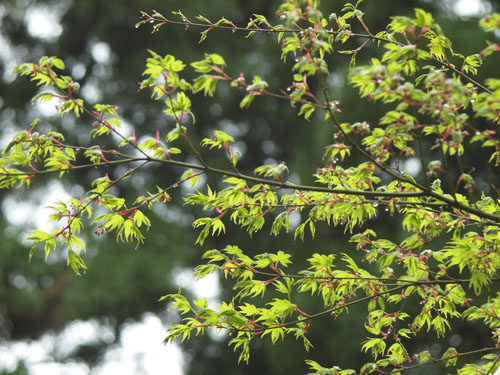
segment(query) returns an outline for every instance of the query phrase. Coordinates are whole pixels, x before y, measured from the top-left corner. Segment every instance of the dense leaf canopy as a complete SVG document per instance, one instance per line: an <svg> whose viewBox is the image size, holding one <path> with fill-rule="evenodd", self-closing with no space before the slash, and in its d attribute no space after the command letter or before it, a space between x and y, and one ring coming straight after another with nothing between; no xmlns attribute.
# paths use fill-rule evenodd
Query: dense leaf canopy
<svg viewBox="0 0 500 375"><path fill-rule="evenodd" d="M143 127L130 125L115 104L94 103L79 94L83 86L68 74L65 62L57 56L19 64L14 71L43 88L32 100L37 103L56 102L61 118L76 117L84 138L36 119L13 137L0 158L0 187L18 191L52 177L73 183L72 175L84 176L83 194L51 203L49 219L56 229L32 229L25 239L32 244L30 259L41 251L46 259L62 255L75 274L86 273L86 256L96 241L90 233L147 248L150 227L153 232L159 210L169 210L181 202L198 235L194 241L203 248L203 263L193 269L198 280L218 272L228 285L221 303L212 307L205 298L194 299L180 291L162 296L179 317L170 327L165 341L191 339L210 330L225 332L240 361L252 363L251 349L270 351L267 342L287 348L291 336L305 347L304 359L311 374L389 374L441 364L460 374L493 374L498 365L500 299L498 292L500 203L497 190L500 149L497 128L500 121L500 80L486 70L500 49L492 32L499 31L500 15L491 13L478 24L488 41L466 54L457 50L431 13L417 7L411 15L395 15L377 30L370 20L370 7L360 0L329 14L314 0L282 1L275 16L255 14L245 23L208 15L193 17L179 11L167 15L156 11L144 12L136 27L151 28L157 38L175 28L201 32L200 42L209 41L215 32L228 34L228 43L270 39L278 51L265 57L281 60L282 70L274 77L265 72L239 71L230 52L206 51L188 62L177 53L148 50L138 96L147 91L152 107L162 114ZM255 120L255 126L213 126L206 123L207 104L216 105L222 92L238 111L262 111L273 118ZM326 329L337 321L348 322L357 336L351 360L323 352L314 339L335 340ZM333 83L344 70L348 82L356 91L357 110L344 104ZM256 141L271 150L279 143L287 152L253 155L245 149ZM276 126L282 134L270 133L259 141L259 121ZM455 336L479 331L478 338L461 345ZM139 176L163 176L150 184ZM276 363L277 374L291 364ZM347 57L349 68L336 62ZM190 246L183 239L178 250ZM439 342L437 352L428 348ZM248 232L244 240L237 233ZM308 131L297 129L300 122ZM314 146L308 147L317 132Z"/></svg>

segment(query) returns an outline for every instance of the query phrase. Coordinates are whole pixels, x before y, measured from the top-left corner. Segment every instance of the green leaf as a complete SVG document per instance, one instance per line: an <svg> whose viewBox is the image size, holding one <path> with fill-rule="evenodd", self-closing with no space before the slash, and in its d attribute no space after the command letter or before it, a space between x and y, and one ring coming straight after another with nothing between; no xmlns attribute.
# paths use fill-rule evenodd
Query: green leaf
<svg viewBox="0 0 500 375"><path fill-rule="evenodd" d="M452 347L449 347L442 356L441 358L444 359L449 359L444 363L446 363L446 367L455 366L457 362L459 355L456 349Z"/></svg>
<svg viewBox="0 0 500 375"><path fill-rule="evenodd" d="M470 278L469 285L470 287L471 285L474 289L475 294L477 295L481 294L482 289L484 286L488 286L491 282L491 278L489 277L485 274L481 272L473 272Z"/></svg>
<svg viewBox="0 0 500 375"><path fill-rule="evenodd" d="M68 265L72 268L75 273L75 274L80 275L80 269L86 270L87 268L82 258L72 250L68 250Z"/></svg>

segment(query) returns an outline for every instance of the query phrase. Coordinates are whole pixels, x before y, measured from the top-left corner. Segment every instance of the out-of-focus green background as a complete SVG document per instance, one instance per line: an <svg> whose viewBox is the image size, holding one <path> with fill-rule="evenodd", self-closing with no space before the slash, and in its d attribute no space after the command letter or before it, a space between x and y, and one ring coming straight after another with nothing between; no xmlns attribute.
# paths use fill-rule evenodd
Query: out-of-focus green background
<svg viewBox="0 0 500 375"><path fill-rule="evenodd" d="M154 349L165 359L152 362L146 354L136 353L125 361L115 358L126 340L132 327L138 332L150 322L159 331L147 346L161 346L162 326L178 319L157 299L162 295L176 291L180 281L192 292L189 269L199 263L203 250L235 243L252 254L283 249L292 252L297 270L313 251L342 252L349 249L342 232L321 226L315 241L294 242L292 236L269 237L267 229L252 238L232 227L224 238L209 240L202 248L194 245L196 234L190 225L196 213L179 200L151 211L153 224L144 245L137 248L116 243L112 236L87 236L89 252L85 257L89 271L79 278L68 269L62 256L53 255L45 262L41 253L28 263L28 247L22 241L26 229L45 225L40 206L65 196L80 197L100 171L85 171L65 179L64 185L48 178L35 182L29 191L0 191L0 374L53 373L106 373L106 363L135 364L133 368L121 369L122 373L167 374L177 367L172 347ZM35 60L44 55L57 55L66 62L68 71L81 85L81 95L90 103L118 104L120 114L126 123L125 133L134 127L139 138L152 135L158 129L164 134L171 124L162 113L161 103L151 101L148 93L137 90L149 48L161 54L169 53L186 62L202 59L204 53L218 53L226 58L228 74L260 75L276 91L291 83L290 62L281 61L276 36L258 35L248 39L242 34L213 30L204 43L198 44L199 30L167 26L152 36L150 27L133 28L141 11L157 10L165 14L179 9L190 18L200 14L214 20L223 16L245 26L251 14L262 14L273 20L279 1L207 0L176 1L128 0L51 0L3 0L0 4L0 143L4 146L15 132L26 128L35 117L41 117L40 130L55 126L71 140L88 143L89 119L61 118L54 114L53 105L32 105L29 99L39 90L25 79L14 79L12 69L15 64ZM247 172L269 160L286 161L296 181L310 183L316 167L320 166L324 148L331 140L331 128L318 116L306 122L287 104L274 99L256 100L249 111L239 109L240 94L222 85L214 98L193 97L194 110L198 119L194 137L206 137L215 127L235 136L237 148L242 152L241 169ZM289 339L273 348L267 341L255 344L249 365L237 365L237 354L226 347L226 339L218 334L195 338L182 344L184 374L307 374L304 358L311 358L321 363L356 368L360 362L360 344L366 337L362 322L367 307L358 306L337 321L327 317L313 326L309 336L316 349L308 356L300 343ZM393 15L411 15L415 6L432 11L459 53L473 53L484 44L484 36L477 28L477 16L495 10L495 4L486 1L368 0L362 5L367 23L374 32L381 30ZM345 85L349 57L337 55L329 59L331 74L328 79L332 96L341 100L341 121L376 121L385 108L361 103L354 90ZM464 323L442 341L419 337L412 349L438 351L441 345L450 343L462 351L481 345L485 336L481 331ZM122 195L133 198L142 191L174 183L183 171L170 169L150 168L120 187ZM212 279L203 293L213 296L214 303L230 293L230 285L223 280ZM382 215L374 224L381 235L395 231ZM322 1L325 14L339 11L344 1ZM459 5L466 4L474 15L458 15ZM303 300L311 312L320 309L319 302ZM486 75L499 75L495 65L485 67ZM368 50L357 57L359 64L369 54ZM146 346L148 335L139 337ZM225 165L223 158L212 162ZM440 371L426 368L428 374ZM120 171L109 169L111 176Z"/></svg>

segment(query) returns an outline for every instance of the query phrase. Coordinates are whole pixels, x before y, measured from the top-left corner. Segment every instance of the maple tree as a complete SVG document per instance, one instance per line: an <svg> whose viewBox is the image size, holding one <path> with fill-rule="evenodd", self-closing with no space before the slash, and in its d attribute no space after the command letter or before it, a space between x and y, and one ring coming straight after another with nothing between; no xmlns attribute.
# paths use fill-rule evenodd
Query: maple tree
<svg viewBox="0 0 500 375"><path fill-rule="evenodd" d="M188 29L201 28L201 43L215 29L276 37L283 60L294 59L288 85L272 89L264 77L228 74L224 57L212 52L188 66L198 75L191 81L184 78L188 65L174 56L150 52L140 90L151 90L152 99L164 103L164 112L174 125L149 136L137 128L127 135L115 105L99 103L91 106L78 96L80 85L64 73L65 63L56 57L42 57L38 62L20 64L15 72L53 90L35 95L34 101L58 100L59 114L90 117L90 145L66 143L64 134L54 130L37 133L37 120L13 138L0 159L0 188L19 188L46 174L63 178L74 170L98 169L103 175L95 179L84 196L52 203L50 220L59 226L54 231L32 230L25 240L34 242L30 256L41 246L47 256L61 248L67 255L68 263L77 274L86 269L84 229L90 226L96 234L115 233L117 241L134 242L140 246L151 223L147 212L155 205L170 205L172 191L185 184L192 186L183 193L183 203L201 208L207 214L192 221L199 234L196 242L202 246L209 236L224 236L227 226L237 226L252 234L266 229L273 236L292 235L297 241L315 235L318 226L342 227L352 249L311 253L306 270L287 271L294 259L285 249L254 255L234 244L204 252L205 263L194 269L199 279L217 271L235 284L233 297L210 309L205 298L190 300L180 293L163 296L184 319L170 328L166 340L186 339L211 329L228 331L229 345L239 352L239 361L249 361L252 340L268 339L275 343L289 335L303 341L306 350L314 350L306 332L321 316L333 319L347 313L351 305L366 304L366 339L360 347L373 358L356 369L343 369L307 360L313 374L390 374L441 362L463 374L492 374L498 367L500 299L493 288L499 281L500 208L495 178L500 164L500 142L496 128L500 120L500 80L495 78L476 79L484 59L500 50L499 44L489 43L475 54L465 56L453 50L452 44L430 14L417 8L413 17L394 16L384 31L373 33L362 10L362 1L344 6L340 14L323 15L316 0L284 1L277 12L277 23L255 14L246 26L239 26L224 17L215 22L199 15L194 22L178 10L171 19L158 12L142 13L140 25L151 24L155 33L166 25L182 25ZM239 107L251 111L253 101L270 97L289 102L299 117L306 121L317 115L332 127L333 142L326 145L323 161L313 169L314 184L306 185L289 181L286 162L255 166L253 173L239 169L239 155L232 135L219 129L196 145L191 134L200 115L192 110L190 95L212 96L222 83L243 94ZM331 97L328 79L335 54L351 56L349 83L359 90L360 101L384 103L388 109L376 124L363 121L339 122L342 103ZM441 339L455 320L477 320L491 329L491 345L463 353L450 346L437 358L428 351L409 353L406 344L423 332L432 332ZM178 181L168 186L158 186L130 201L113 189L148 165L183 169ZM380 238L370 224L382 215L405 233L403 238ZM322 301L322 311L306 312L297 301L301 293ZM480 146L488 154L489 172L477 171L471 156ZM479 23L487 33L499 29L500 15L492 14ZM127 170L118 177L109 177L106 167L126 164ZM221 151L227 156L227 169L216 168L212 161ZM356 58L367 51L374 55L368 64L357 64ZM410 158L420 166L411 172L402 165ZM203 174L217 179L211 186L199 179ZM289 218L299 213L302 221L295 225ZM196 162L187 161L182 155L194 156ZM111 140L117 143L115 147L102 146ZM355 251L362 253L361 262L356 260Z"/></svg>

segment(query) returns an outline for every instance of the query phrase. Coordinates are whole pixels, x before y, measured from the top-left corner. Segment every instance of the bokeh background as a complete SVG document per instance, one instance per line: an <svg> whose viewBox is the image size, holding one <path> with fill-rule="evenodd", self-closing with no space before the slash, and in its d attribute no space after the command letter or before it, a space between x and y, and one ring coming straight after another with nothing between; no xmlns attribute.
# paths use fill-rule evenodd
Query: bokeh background
<svg viewBox="0 0 500 375"><path fill-rule="evenodd" d="M181 345L162 345L166 327L179 319L158 297L175 292L180 284L191 295L207 296L213 305L230 294L231 285L213 276L200 283L194 282L191 271L205 250L236 243L251 254L282 249L293 253L296 270L300 268L313 251L340 252L350 249L342 232L321 226L314 241L294 242L292 236L269 237L267 229L251 238L235 228L230 228L224 238L209 239L203 247L195 246L196 233L191 227L193 217L200 214L176 199L166 207L156 207L151 213L152 225L145 244L134 250L134 246L117 244L112 236L86 236L89 252L85 257L89 270L80 278L67 268L64 256L53 253L46 262L40 252L28 263L29 244L23 243L27 228L47 228L45 206L54 200L81 196L101 170L74 173L62 182L49 177L36 181L29 190L0 191L0 374L122 374L235 374L304 374L308 371L303 359L311 358L325 365L337 364L345 368L358 368L361 343L366 337L362 322L367 307L356 307L339 319L324 318L313 327L309 336L316 349L308 356L300 343L290 339L274 347L269 342L255 343L249 365L237 365L238 354L227 348L226 335L216 333L190 340ZM186 62L202 59L204 53L218 53L226 58L228 74L261 75L275 91L291 83L290 62L282 62L276 37L260 35L245 40L244 34L212 31L204 43L198 44L199 30L167 26L152 36L150 27L134 28L141 11L157 10L165 14L179 9L190 18L200 14L214 20L223 16L243 26L252 14L262 14L272 21L279 2L275 0L192 0L188 1L118 0L1 0L0 5L0 145L4 146L16 132L26 128L33 119L39 117L41 131L50 127L60 129L70 141L88 143L89 119L59 118L52 103L32 105L30 98L40 90L25 79L15 78L11 71L17 63L35 61L42 55L60 56L66 63L69 72L81 85L81 96L90 103L108 103L118 105L126 134L134 127L140 139L161 130L163 135L171 124L162 113L161 103L152 101L147 92L136 92L149 48L162 55L169 53ZM214 128L224 130L236 138L236 147L241 153L240 168L247 172L264 163L287 161L293 181L309 183L331 137L331 129L318 115L306 123L288 104L272 99L256 100L249 112L239 109L240 94L221 84L214 98L193 97L194 111L198 118L194 137L200 139L210 134ZM477 27L479 17L498 8L493 0L370 0L362 5L372 32L382 30L392 15L411 15L415 6L433 12L438 22L453 41L455 50L464 54L474 53L484 45L484 35ZM349 58L336 55L329 60L331 74L328 78L332 97L342 101L341 121L377 121L385 107L361 104L355 92L345 84ZM488 332L464 323L442 340L426 337L418 337L411 350L429 350L439 354L443 345L454 345L462 352L487 343ZM119 188L122 195L132 198L146 190L174 183L183 171L155 167L146 169ZM389 233L397 237L396 227L381 216L374 224L380 236ZM322 1L323 13L339 12L344 1ZM484 68L484 76L498 76L498 64ZM303 300L310 312L321 308L318 301ZM211 159L215 166L226 166L224 157ZM358 63L374 52L366 50L357 57ZM427 374L440 373L440 368L426 368ZM121 171L109 169L110 176Z"/></svg>

